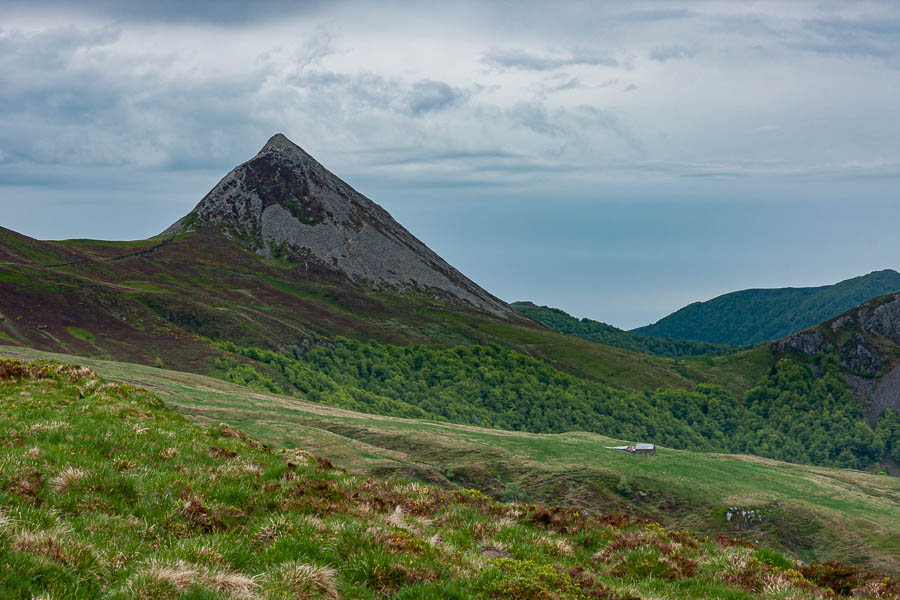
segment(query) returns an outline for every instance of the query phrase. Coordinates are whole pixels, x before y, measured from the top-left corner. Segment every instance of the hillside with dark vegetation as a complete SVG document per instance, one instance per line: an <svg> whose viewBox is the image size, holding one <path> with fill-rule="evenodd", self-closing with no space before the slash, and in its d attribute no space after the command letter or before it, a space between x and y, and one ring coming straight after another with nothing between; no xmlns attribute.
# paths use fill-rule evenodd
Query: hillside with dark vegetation
<svg viewBox="0 0 900 600"><path fill-rule="evenodd" d="M731 598L894 598L900 591L897 579L835 562L798 564L777 553L731 537L711 540L624 515L598 514L576 509L498 502L474 490L448 491L415 483L356 477L302 448L274 450L228 425L196 426L165 408L159 398L142 389L104 381L87 367L0 361L0 426L7 434L0 443L0 595L5 598L131 598L278 599L282 598L365 599L630 599L654 597Z"/></svg>
<svg viewBox="0 0 900 600"><path fill-rule="evenodd" d="M632 351L662 356L692 356L733 352L738 349L728 345L669 338L663 338L637 334L617 328L611 325L586 318L578 319L560 309L536 305L528 300L510 303L511 308L520 314L527 316L548 326L557 331L597 343L621 348Z"/></svg>
<svg viewBox="0 0 900 600"><path fill-rule="evenodd" d="M633 329L632 333L664 338L672 338L733 345L757 344L777 340L832 318L863 302L890 292L900 291L900 273L887 269L826 286L803 288L751 289L729 293L705 302L693 303L650 325Z"/></svg>

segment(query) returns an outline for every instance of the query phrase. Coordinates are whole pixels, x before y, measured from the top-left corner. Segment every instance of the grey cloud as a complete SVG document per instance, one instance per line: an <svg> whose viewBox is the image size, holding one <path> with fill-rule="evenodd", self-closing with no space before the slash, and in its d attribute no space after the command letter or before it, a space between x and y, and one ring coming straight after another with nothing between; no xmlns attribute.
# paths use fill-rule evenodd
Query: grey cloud
<svg viewBox="0 0 900 600"><path fill-rule="evenodd" d="M788 41L789 45L804 50L841 55L856 55L869 56L887 59L896 66L900 66L900 19L847 19L834 17L825 19L812 19L804 22L804 31L807 35L800 39Z"/></svg>
<svg viewBox="0 0 900 600"><path fill-rule="evenodd" d="M308 97L329 94L335 107L352 107L382 110L389 110L403 98L403 87L400 82L390 80L374 73L366 72L350 75L327 72L316 72L300 74L291 81L298 86L298 90Z"/></svg>
<svg viewBox="0 0 900 600"><path fill-rule="evenodd" d="M620 64L613 56L599 54L581 49L576 49L570 52L564 52L557 50L552 50L547 54L541 55L519 49L496 49L483 54L483 60L486 64L498 68L544 71L579 65L616 67Z"/></svg>
<svg viewBox="0 0 900 600"><path fill-rule="evenodd" d="M630 92L638 89L638 86L634 84L630 84L623 90L626 92Z"/></svg>
<svg viewBox="0 0 900 600"><path fill-rule="evenodd" d="M546 84L544 84L539 87L539 91L541 95L547 95L563 91L581 88L583 85L581 80L576 77L569 77L563 81ZM604 87L602 84L597 87Z"/></svg>
<svg viewBox="0 0 900 600"><path fill-rule="evenodd" d="M661 62L665 62L669 60L687 59L696 56L697 52L695 49L679 46L669 46L667 47L657 47L652 49L649 55L649 59Z"/></svg>
<svg viewBox="0 0 900 600"><path fill-rule="evenodd" d="M32 33L0 28L0 63L9 68L49 71L59 70L67 65L72 54L78 50L95 48L110 45L120 38L120 29L112 27L84 30L73 27L55 27Z"/></svg>
<svg viewBox="0 0 900 600"><path fill-rule="evenodd" d="M742 178L748 180L776 177L785 179L808 180L812 181L833 180L867 179L872 180L900 178L900 162L892 161L829 163L817 163L813 162L802 164L784 160L746 160L697 162L657 160L641 161L624 161L618 160L611 163L616 169L638 173L654 173L686 179L733 179Z"/></svg>
<svg viewBox="0 0 900 600"><path fill-rule="evenodd" d="M532 89L534 90L535 98L539 100L545 100L550 96L556 93L571 90L576 90L584 87L583 83L580 78L571 76L565 72L560 72L547 77L544 81L533 84ZM604 87L603 83L592 87Z"/></svg>
<svg viewBox="0 0 900 600"><path fill-rule="evenodd" d="M465 93L460 90L440 81L425 80L415 83L410 90L408 97L409 108L413 115L419 116L429 112L440 111L460 103L465 97Z"/></svg>
<svg viewBox="0 0 900 600"><path fill-rule="evenodd" d="M424 150L420 147L410 146L399 148L378 148L358 152L357 154L364 156L367 164L380 167L387 166L419 164L417 165L431 165L443 163L456 163L468 161L504 161L519 160L525 157L524 155L496 149L476 150L467 151L461 150L453 151L431 150Z"/></svg>
<svg viewBox="0 0 900 600"><path fill-rule="evenodd" d="M600 133L607 132L623 142L632 150L641 151L643 146L620 115L611 110L599 109L592 106L584 105L568 108L555 108L549 111L546 106L537 102L521 102L506 111L507 117L519 125L540 135L565 140L565 147L572 145L583 148L591 146L593 141Z"/></svg>
<svg viewBox="0 0 900 600"><path fill-rule="evenodd" d="M582 86L580 79L573 77L566 81L551 88L553 92L563 91L567 90L576 89Z"/></svg>
<svg viewBox="0 0 900 600"><path fill-rule="evenodd" d="M654 9L652 10L647 10L626 12L616 16L617 20L637 22L650 22L687 19L700 16L700 13L686 9Z"/></svg>
<svg viewBox="0 0 900 600"><path fill-rule="evenodd" d="M24 164L91 165L139 165L145 168L189 168L228 164L237 142L258 124L249 110L266 77L266 66L236 78L220 76L186 81L169 74L171 57L134 59L119 57L105 47L119 39L116 29L86 30L66 28L31 34L4 31L0 37L0 142L10 159Z"/></svg>
<svg viewBox="0 0 900 600"><path fill-rule="evenodd" d="M740 36L756 40L765 39L779 39L782 34L773 24L773 22L764 15L751 13L743 14L716 15L709 18L709 30L714 33L721 33Z"/></svg>
<svg viewBox="0 0 900 600"><path fill-rule="evenodd" d="M187 2L180 0L80 0L76 3L65 0L8 0L4 3L7 9L15 11L65 14L75 12L116 22L126 21L176 23L206 23L228 26L244 26L250 23L300 16L312 16L320 13L321 9L330 3L323 0L256 0L252 3L241 0L194 0Z"/></svg>
<svg viewBox="0 0 900 600"><path fill-rule="evenodd" d="M536 181L554 173L573 173L590 169L585 165L544 156L509 153L504 151L476 150L469 152L456 152L424 151L420 148L409 148L401 151L394 148L384 159L377 158L368 162L368 177L376 176L381 181L390 180L393 187L420 189L492 188L499 187L507 191L519 185L533 186Z"/></svg>
<svg viewBox="0 0 900 600"><path fill-rule="evenodd" d="M547 108L543 105L536 102L520 102L506 112L510 117L521 125L534 132L542 135L555 136L562 135L565 130L561 124L553 122Z"/></svg>

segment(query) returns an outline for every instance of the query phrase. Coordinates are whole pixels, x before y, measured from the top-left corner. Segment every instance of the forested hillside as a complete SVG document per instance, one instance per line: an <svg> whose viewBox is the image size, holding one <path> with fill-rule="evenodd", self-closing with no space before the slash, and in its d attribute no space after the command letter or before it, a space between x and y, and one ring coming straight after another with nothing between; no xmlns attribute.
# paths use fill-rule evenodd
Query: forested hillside
<svg viewBox="0 0 900 600"><path fill-rule="evenodd" d="M557 331L598 343L634 351L663 356L690 356L726 353L736 349L727 345L668 338L661 338L632 333L605 323L586 318L578 319L560 309L536 305L531 302L521 301L510 304L514 311L543 323Z"/></svg>
<svg viewBox="0 0 900 600"><path fill-rule="evenodd" d="M813 360L821 375L817 377L809 366L789 360L779 361L770 374L744 395L728 394L718 385L700 384L693 391L661 388L652 393L631 393L568 375L539 360L494 345L449 347L419 345L407 347L337 338L332 344L305 352L298 348L281 353L224 342L218 346L236 356L219 359L220 374L228 380L269 390L303 394L308 399L358 411L404 417L420 417L488 427L535 432L591 431L610 436L693 450L738 452L804 463L864 469L881 462L886 454L900 457L900 429L895 413L885 410L874 429L867 423L859 402L851 395L834 356L822 355Z"/></svg>
<svg viewBox="0 0 900 600"><path fill-rule="evenodd" d="M779 339L832 318L867 300L892 292L900 291L900 273L887 269L826 286L803 288L751 289L729 293L705 302L693 303L650 325L632 330L636 334L735 345L756 344Z"/></svg>

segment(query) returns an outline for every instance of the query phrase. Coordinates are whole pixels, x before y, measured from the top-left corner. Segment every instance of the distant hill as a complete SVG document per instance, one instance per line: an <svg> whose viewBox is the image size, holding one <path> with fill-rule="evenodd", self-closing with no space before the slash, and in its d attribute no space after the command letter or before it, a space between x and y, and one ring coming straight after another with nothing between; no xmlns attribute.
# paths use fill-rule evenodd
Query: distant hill
<svg viewBox="0 0 900 600"><path fill-rule="evenodd" d="M518 313L536 320L560 332L594 342L638 352L662 356L693 356L709 354L717 354L735 350L727 345L668 338L660 338L637 334L620 329L608 324L586 318L578 319L560 309L536 305L529 301L519 301L509 305Z"/></svg>
<svg viewBox="0 0 900 600"><path fill-rule="evenodd" d="M672 338L733 345L757 344L782 338L832 318L867 300L892 292L900 291L900 273L887 269L826 286L802 288L753 289L729 293L705 302L693 303L650 325L631 330L632 333L662 338Z"/></svg>

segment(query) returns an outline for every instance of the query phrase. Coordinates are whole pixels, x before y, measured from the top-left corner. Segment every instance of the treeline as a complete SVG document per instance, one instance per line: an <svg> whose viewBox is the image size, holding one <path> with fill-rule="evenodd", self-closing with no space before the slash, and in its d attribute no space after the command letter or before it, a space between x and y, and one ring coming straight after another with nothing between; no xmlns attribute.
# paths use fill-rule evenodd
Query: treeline
<svg viewBox="0 0 900 600"><path fill-rule="evenodd" d="M723 354L736 351L737 348L727 345L669 338L660 338L632 333L605 323L586 318L578 319L559 309L545 306L538 306L530 302L515 302L510 305L515 311L538 321L562 333L598 343L633 351L662 356L690 356Z"/></svg>
<svg viewBox="0 0 900 600"><path fill-rule="evenodd" d="M857 401L851 396L834 357L821 357L818 378L809 367L789 360L780 361L758 385L739 398L728 395L719 385L701 384L694 390L661 389L651 394L626 392L560 372L547 363L492 344L450 348L422 345L405 347L337 338L330 346L319 346L305 353L297 348L280 353L221 342L220 348L256 362L260 369L230 356L217 362L225 379L271 391L301 392L307 399L357 411L394 416L426 418L487 427L543 433L590 431L622 439L654 442L665 446L702 451L740 452L795 462L864 469L892 453L900 459L900 424L895 414L886 411L874 431L868 424ZM259 369L272 373L267 378Z"/></svg>
<svg viewBox="0 0 900 600"><path fill-rule="evenodd" d="M732 441L732 450L795 462L863 469L871 464L881 462L886 455L900 460L900 428L895 412L888 410L882 412L874 430L869 426L859 402L853 397L841 372L837 355L824 355L816 362L820 373L817 377L809 367L790 360L779 361L768 376L745 395L746 421L736 431Z"/></svg>

